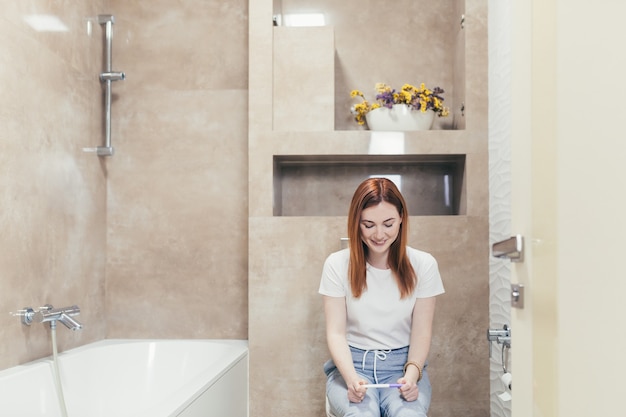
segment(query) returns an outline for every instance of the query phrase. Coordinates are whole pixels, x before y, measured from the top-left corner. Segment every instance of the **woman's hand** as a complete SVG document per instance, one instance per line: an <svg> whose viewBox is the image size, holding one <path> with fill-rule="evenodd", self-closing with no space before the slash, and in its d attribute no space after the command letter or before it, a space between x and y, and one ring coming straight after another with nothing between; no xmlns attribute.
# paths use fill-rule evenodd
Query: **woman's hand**
<svg viewBox="0 0 626 417"><path fill-rule="evenodd" d="M367 383L366 381L361 379L362 380L357 380L350 384L348 384L348 398L350 402L355 403L361 403L364 399L367 388L361 386Z"/></svg>
<svg viewBox="0 0 626 417"><path fill-rule="evenodd" d="M418 399L419 393L419 389L416 382L408 380L403 377L396 382L403 384L403 386L399 388L401 395L405 400L410 402Z"/></svg>

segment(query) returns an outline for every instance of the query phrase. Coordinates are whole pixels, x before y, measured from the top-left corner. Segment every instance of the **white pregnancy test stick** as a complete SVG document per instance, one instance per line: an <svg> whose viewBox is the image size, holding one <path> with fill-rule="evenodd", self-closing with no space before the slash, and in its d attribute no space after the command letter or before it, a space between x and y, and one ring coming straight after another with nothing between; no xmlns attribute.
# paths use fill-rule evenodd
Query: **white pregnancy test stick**
<svg viewBox="0 0 626 417"><path fill-rule="evenodd" d="M403 384L393 383L395 384L367 384L361 385L362 387L369 388L399 388L403 386Z"/></svg>

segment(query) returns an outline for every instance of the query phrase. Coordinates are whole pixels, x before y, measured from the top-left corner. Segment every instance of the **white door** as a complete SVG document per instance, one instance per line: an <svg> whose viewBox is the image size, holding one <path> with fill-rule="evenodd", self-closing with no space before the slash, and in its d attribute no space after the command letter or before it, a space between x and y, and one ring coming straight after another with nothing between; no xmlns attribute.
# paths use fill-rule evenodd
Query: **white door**
<svg viewBox="0 0 626 417"><path fill-rule="evenodd" d="M624 271L626 224L626 136L623 132L626 113L626 64L625 29L626 2L614 0L535 0L512 2L512 231L526 237L525 262L514 264L511 281L525 286L525 308L512 310L513 417L583 417L625 414L623 373L626 369L626 275Z"/></svg>

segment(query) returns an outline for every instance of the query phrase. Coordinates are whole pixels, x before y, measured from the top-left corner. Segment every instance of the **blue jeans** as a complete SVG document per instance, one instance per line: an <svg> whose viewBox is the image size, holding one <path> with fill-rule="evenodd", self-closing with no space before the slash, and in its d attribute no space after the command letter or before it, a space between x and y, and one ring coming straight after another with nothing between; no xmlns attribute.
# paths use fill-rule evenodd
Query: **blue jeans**
<svg viewBox="0 0 626 417"><path fill-rule="evenodd" d="M361 403L352 403L348 400L346 383L331 359L324 364L324 371L327 377L326 394L332 411L336 416L350 417L354 416L367 417L426 417L430 403L432 392L428 374L424 365L422 380L418 383L419 395L417 400L410 402L403 399L397 388L369 388L364 399ZM357 374L370 383L378 383L382 384L395 383L403 376L403 369L408 357L408 347L388 351L374 350L366 351L350 347L353 361Z"/></svg>

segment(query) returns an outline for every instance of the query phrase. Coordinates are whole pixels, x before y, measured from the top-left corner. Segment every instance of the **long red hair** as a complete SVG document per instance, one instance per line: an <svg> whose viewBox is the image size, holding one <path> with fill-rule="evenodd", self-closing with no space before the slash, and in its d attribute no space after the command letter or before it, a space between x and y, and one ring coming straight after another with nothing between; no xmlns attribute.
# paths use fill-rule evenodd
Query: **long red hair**
<svg viewBox="0 0 626 417"><path fill-rule="evenodd" d="M367 287L366 280L366 265L368 249L367 245L362 241L360 229L361 215L364 209L377 205L384 201L396 207L401 218L400 230L397 238L389 248L388 263L397 283L402 298L408 297L413 291L417 284L417 277L406 254L406 249L408 237L408 212L404 198L394 183L386 178L371 178L362 182L356 189L351 202L348 215L348 232L350 251L349 280L353 296L359 298Z"/></svg>

